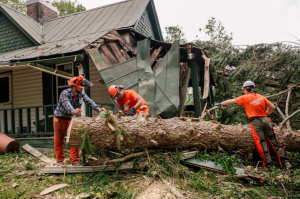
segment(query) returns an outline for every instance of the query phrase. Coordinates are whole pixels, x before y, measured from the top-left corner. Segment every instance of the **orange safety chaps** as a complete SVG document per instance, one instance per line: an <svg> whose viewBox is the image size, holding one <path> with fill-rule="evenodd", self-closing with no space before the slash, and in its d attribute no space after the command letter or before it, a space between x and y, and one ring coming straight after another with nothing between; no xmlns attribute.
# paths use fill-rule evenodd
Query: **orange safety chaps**
<svg viewBox="0 0 300 199"><path fill-rule="evenodd" d="M255 145L260 156L263 160L263 166L262 164L263 169L265 167L267 162L271 164L272 166L272 162L270 152L270 147L275 154L282 168L283 166L284 160L286 159L290 161L292 163L290 159L287 157L286 152L283 146L278 142L277 137L274 130L272 125L270 123L271 120L267 118L262 117L253 121L250 123L251 131L254 141ZM279 155L279 151L281 147L283 153ZM258 124L259 125L263 126L260 128L258 128ZM276 145L277 151L275 148ZM258 121L256 120L260 120L260 122Z"/></svg>
<svg viewBox="0 0 300 199"><path fill-rule="evenodd" d="M70 123L71 119L64 119L54 116L53 120L54 134L54 146L56 157L56 161L59 162L64 161L65 156L64 149L64 140L67 130L68 127ZM80 162L79 153L79 149L71 148L70 149L70 159L72 164L75 164Z"/></svg>

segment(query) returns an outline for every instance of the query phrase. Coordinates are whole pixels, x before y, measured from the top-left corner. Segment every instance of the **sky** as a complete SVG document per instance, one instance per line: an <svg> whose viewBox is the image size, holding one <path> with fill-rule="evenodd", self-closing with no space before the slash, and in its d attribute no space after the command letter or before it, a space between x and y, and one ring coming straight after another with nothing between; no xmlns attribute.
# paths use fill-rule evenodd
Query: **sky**
<svg viewBox="0 0 300 199"><path fill-rule="evenodd" d="M196 39L196 35L198 35L198 39L205 40L209 40L203 33L199 32L199 28L204 28L207 23L209 18L214 17L224 25L226 32L233 34L233 45L251 45L261 43L271 43L283 41L297 41L293 36L300 38L300 0L204 0L154 0L161 29L164 35L166 25L167 26L181 26L187 40L192 41ZM121 1L119 0L77 0L80 2L88 9L89 9Z"/></svg>

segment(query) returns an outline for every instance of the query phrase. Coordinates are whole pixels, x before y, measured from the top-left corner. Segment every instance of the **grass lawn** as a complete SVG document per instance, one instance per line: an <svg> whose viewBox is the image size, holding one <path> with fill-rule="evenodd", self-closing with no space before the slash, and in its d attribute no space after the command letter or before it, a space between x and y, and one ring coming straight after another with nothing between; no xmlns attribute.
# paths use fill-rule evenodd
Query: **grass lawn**
<svg viewBox="0 0 300 199"><path fill-rule="evenodd" d="M44 174L42 173L43 167L47 165L37 158L25 151L21 150L19 154L12 154L0 155L0 198L81 198L79 194L89 194L91 198L174 198L178 197L193 198L288 198L300 198L300 171L297 163L300 156L298 153L291 153L290 155L295 163L293 168L289 170L284 170L274 167L268 172L263 171L258 167L256 168L257 161L250 162L241 152L209 153L199 152L197 156L202 159L211 160L223 164L226 168L226 175L214 173L204 169L194 170L188 168L180 164L180 154L176 155L163 155L159 153L155 153L147 157L139 157L134 161L144 162L143 168L139 171L132 173L125 171L119 171L92 173L65 174ZM263 185L253 181L243 181L236 179L232 173L232 166L251 169L255 169L266 175L266 181ZM38 196L43 190L53 185L67 183L68 186L60 189L44 196ZM51 158L54 158L54 153L43 153ZM233 178L228 178L229 174Z"/></svg>

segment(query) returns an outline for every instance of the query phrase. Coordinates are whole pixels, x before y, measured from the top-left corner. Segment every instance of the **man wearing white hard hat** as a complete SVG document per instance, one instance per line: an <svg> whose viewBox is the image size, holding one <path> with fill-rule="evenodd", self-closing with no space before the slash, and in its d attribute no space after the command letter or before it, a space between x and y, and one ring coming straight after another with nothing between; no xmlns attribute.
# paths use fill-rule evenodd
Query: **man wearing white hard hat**
<svg viewBox="0 0 300 199"><path fill-rule="evenodd" d="M258 151L260 156L263 160L263 167L271 168L272 163L269 149L271 148L273 150L277 157L281 166L291 167L290 161L287 156L284 148L280 144L277 139L276 135L272 126L270 122L271 121L267 116L275 110L275 106L263 96L258 94L254 91L255 85L253 81L245 81L242 88L244 95L234 99L227 100L215 105L218 106L228 105L236 103L244 107L246 113L250 123L251 130L255 145Z"/></svg>

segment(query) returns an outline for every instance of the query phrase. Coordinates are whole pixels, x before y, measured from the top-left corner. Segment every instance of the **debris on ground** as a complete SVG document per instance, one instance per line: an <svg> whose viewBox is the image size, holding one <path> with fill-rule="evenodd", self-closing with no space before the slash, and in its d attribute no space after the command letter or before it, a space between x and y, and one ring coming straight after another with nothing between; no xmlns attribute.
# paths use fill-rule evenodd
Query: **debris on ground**
<svg viewBox="0 0 300 199"><path fill-rule="evenodd" d="M20 148L19 142L14 139L9 137L3 133L1 131L0 133L0 154L13 153L18 152L19 150L19 146Z"/></svg>
<svg viewBox="0 0 300 199"><path fill-rule="evenodd" d="M68 186L68 184L56 184L58 185L54 185L42 191L39 195L42 196L57 190L64 187Z"/></svg>
<svg viewBox="0 0 300 199"><path fill-rule="evenodd" d="M85 197L96 198L212 198L214 197L221 198L296 198L300 195L299 182L300 176L299 167L296 162L290 170L283 169L279 169L277 164L269 170L262 170L257 158L247 159L248 154L241 151L233 151L227 152L223 146L224 151L220 152L188 151L174 151L158 150L152 153L128 160L121 164L125 164L129 162L138 165L142 163L139 170L130 171L120 169L119 165L115 165L115 170L103 172L102 171L91 173L80 172L76 173L46 174L43 172L46 166L53 165L44 162L26 151L21 149L20 153L16 154L7 154L4 156L0 156L0 174L1 178L0 193L0 198L81 198ZM217 164L221 164L224 170L222 173L213 171L208 168L198 167L189 168L183 165L183 154L193 152L198 161L203 160ZM266 176L264 184L250 178L240 179L233 169L235 168L250 170L253 174L257 168L257 174ZM107 153L109 160L119 159L128 155L141 152L136 150L118 150ZM39 195L45 190L59 184L65 184L69 185L51 191L51 194ZM87 156L87 160L94 161L104 157L93 152ZM300 157L300 153L293 152L289 154L295 163ZM50 152L42 152L43 155L54 161L55 154ZM55 166L56 168L64 169L63 167Z"/></svg>

